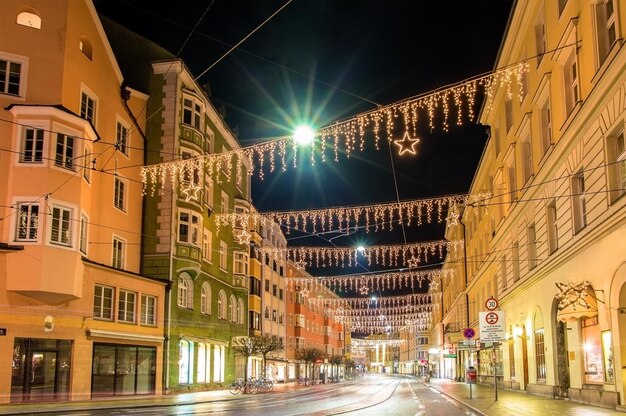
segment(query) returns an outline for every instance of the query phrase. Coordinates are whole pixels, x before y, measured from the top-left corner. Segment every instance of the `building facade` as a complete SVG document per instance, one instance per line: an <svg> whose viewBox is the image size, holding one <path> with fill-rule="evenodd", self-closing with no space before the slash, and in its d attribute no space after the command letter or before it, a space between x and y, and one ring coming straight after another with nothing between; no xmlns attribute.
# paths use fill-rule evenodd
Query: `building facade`
<svg viewBox="0 0 626 416"><path fill-rule="evenodd" d="M0 334L0 402L83 400L99 396L160 394L163 365L163 323L165 311L165 283L141 274L141 247L142 185L138 167L144 163L145 94L126 87L117 61L91 1L12 1L0 3L0 133L6 142L0 156L0 219Z"/></svg>
<svg viewBox="0 0 626 416"><path fill-rule="evenodd" d="M626 274L624 246L626 239L626 157L624 136L626 115L626 50L623 39L626 28L626 8L623 2L612 0L586 1L585 0L516 2L496 64L499 69L524 60L529 65L521 78L519 92L499 89L481 111L480 123L490 126L490 135L469 193L487 191L493 195L486 212L476 216L467 211L463 214L467 255L467 294L470 326L479 328L478 312L485 310L485 300L493 296L498 300L506 320L506 339L494 346L484 345L476 356L479 379L493 383L494 377L505 387L550 396L566 396L571 400L609 407L624 405L626 378Z"/></svg>

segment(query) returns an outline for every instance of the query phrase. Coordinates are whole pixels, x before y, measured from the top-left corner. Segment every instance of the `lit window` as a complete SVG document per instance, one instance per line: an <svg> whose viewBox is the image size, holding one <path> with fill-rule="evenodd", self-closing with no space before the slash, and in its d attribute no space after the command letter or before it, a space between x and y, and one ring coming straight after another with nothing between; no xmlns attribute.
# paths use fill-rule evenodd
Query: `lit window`
<svg viewBox="0 0 626 416"><path fill-rule="evenodd" d="M16 23L20 25L29 27L37 29L41 29L41 17L31 12L22 12L17 15Z"/></svg>
<svg viewBox="0 0 626 416"><path fill-rule="evenodd" d="M135 316L136 294L137 293L129 291L123 290L119 290L118 307L118 321L123 322L131 323L135 323Z"/></svg>
<svg viewBox="0 0 626 416"><path fill-rule="evenodd" d="M537 380L546 380L546 365L545 352L544 329L542 328L535 330L534 335L535 352L536 362L536 366Z"/></svg>
<svg viewBox="0 0 626 416"><path fill-rule="evenodd" d="M237 304L237 323L243 325L244 323L244 318L245 314L244 303L242 299L238 299Z"/></svg>
<svg viewBox="0 0 626 416"><path fill-rule="evenodd" d="M193 361L194 353L193 349L194 343L185 340L181 340L179 344L179 358L178 362L179 368L179 378L178 380L180 384L188 384L193 382L193 378L192 369L194 365Z"/></svg>
<svg viewBox="0 0 626 416"><path fill-rule="evenodd" d="M24 128L23 133L22 144L20 156L20 163L42 163L43 159L44 137L44 129Z"/></svg>
<svg viewBox="0 0 626 416"><path fill-rule="evenodd" d="M39 225L39 204L18 203L18 214L15 241L37 241Z"/></svg>
<svg viewBox="0 0 626 416"><path fill-rule="evenodd" d="M178 295L177 302L178 306L189 309L193 309L193 282L189 275L184 273L179 276L178 281Z"/></svg>

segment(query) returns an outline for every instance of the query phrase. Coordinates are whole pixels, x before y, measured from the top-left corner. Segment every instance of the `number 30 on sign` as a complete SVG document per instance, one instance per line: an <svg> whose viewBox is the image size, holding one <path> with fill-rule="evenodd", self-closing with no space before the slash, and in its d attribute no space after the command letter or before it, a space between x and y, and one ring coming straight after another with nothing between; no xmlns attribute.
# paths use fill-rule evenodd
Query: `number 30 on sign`
<svg viewBox="0 0 626 416"><path fill-rule="evenodd" d="M493 297L486 300L485 305L486 309L492 311L496 309L499 305L498 301L494 298Z"/></svg>

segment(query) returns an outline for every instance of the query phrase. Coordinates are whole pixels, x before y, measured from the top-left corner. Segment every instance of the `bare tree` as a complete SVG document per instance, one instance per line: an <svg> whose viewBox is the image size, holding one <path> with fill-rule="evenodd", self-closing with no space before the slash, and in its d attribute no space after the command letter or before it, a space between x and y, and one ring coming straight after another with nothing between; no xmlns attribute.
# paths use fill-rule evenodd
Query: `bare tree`
<svg viewBox="0 0 626 416"><path fill-rule="evenodd" d="M235 354L244 358L244 383L246 392L247 392L248 370L248 363L249 357L257 355L259 352L257 343L255 339L250 337L242 336L232 338L231 343L231 347Z"/></svg>
<svg viewBox="0 0 626 416"><path fill-rule="evenodd" d="M304 348L296 351L296 358L305 362L305 376L308 380L309 376L309 369L311 364L313 364L313 370L315 362L319 360L324 358L325 354L321 350L314 348Z"/></svg>
<svg viewBox="0 0 626 416"><path fill-rule="evenodd" d="M277 337L263 336L259 337L255 337L254 340L256 347L257 354L261 355L262 359L263 376L266 377L266 367L267 357L270 353L275 352L279 352L284 350L284 346L281 339Z"/></svg>
<svg viewBox="0 0 626 416"><path fill-rule="evenodd" d="M343 363L344 359L343 356L338 355L334 355L329 358L329 362L331 365L331 378L337 377L338 379L338 374L339 366ZM337 370L335 373L335 369Z"/></svg>

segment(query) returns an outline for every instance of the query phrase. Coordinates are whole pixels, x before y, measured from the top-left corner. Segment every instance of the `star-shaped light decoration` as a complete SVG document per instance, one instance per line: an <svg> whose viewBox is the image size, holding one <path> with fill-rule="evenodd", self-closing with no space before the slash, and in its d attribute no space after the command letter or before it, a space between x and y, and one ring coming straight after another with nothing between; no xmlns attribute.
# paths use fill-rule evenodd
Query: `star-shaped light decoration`
<svg viewBox="0 0 626 416"><path fill-rule="evenodd" d="M367 295L369 292L369 287L365 285L364 285L359 288L360 295Z"/></svg>
<svg viewBox="0 0 626 416"><path fill-rule="evenodd" d="M448 227L459 224L458 223L458 221L459 215L456 209L453 205L450 209L447 217L446 220Z"/></svg>
<svg viewBox="0 0 626 416"><path fill-rule="evenodd" d="M417 268L419 263L419 258L415 257L413 257L407 260L407 264L409 268Z"/></svg>
<svg viewBox="0 0 626 416"><path fill-rule="evenodd" d="M300 270L304 271L306 266L306 261L304 260L299 260L295 262L295 265L298 270Z"/></svg>
<svg viewBox="0 0 626 416"><path fill-rule="evenodd" d="M399 155L403 155L404 153L408 152L413 155L417 154L416 153L415 146L419 143L420 139L415 137L415 139L411 138L408 131L405 131L404 135L402 140L394 140L394 144L396 144L399 148Z"/></svg>
<svg viewBox="0 0 626 416"><path fill-rule="evenodd" d="M245 230L243 230L236 236L238 240L239 245L240 244L249 244L251 236L251 234Z"/></svg>
<svg viewBox="0 0 626 416"><path fill-rule="evenodd" d="M307 289L305 288L300 291L302 297L308 297L310 293L311 292Z"/></svg>
<svg viewBox="0 0 626 416"><path fill-rule="evenodd" d="M191 181L188 186L182 190L182 192L185 196L187 202L191 200L192 198L196 200L200 200L198 194L202 187L198 184L196 184Z"/></svg>
<svg viewBox="0 0 626 416"><path fill-rule="evenodd" d="M432 280L429 285L431 290L437 290L439 286L439 281L437 280Z"/></svg>

